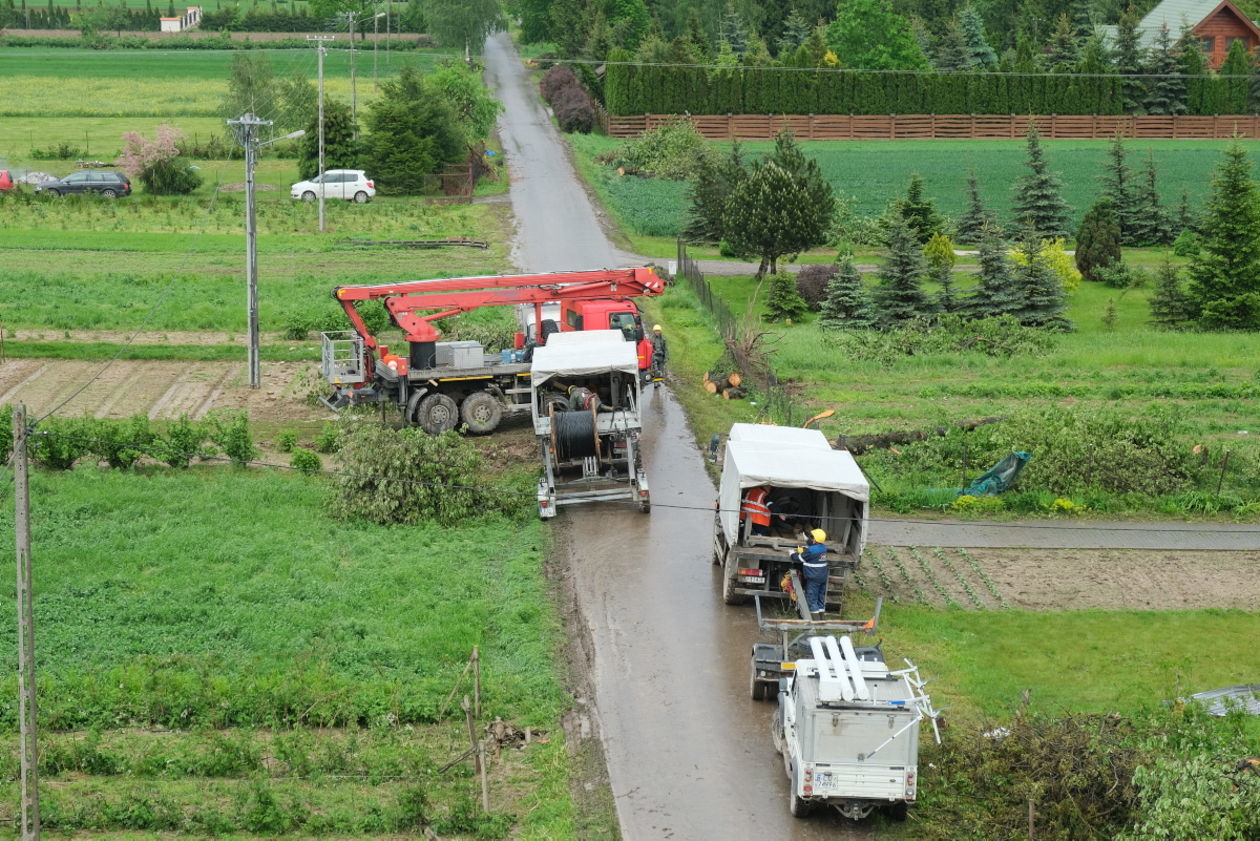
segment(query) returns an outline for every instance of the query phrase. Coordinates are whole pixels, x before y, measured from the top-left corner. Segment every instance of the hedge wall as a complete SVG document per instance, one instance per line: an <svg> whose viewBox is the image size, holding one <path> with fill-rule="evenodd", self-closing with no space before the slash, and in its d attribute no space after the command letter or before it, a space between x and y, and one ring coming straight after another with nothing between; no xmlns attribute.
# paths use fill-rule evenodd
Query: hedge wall
<svg viewBox="0 0 1260 841"><path fill-rule="evenodd" d="M797 68L706 68L615 64L610 62L633 60L629 54L614 52L607 67L604 81L606 109L613 115L686 113L703 114L1122 114L1122 100L1119 77L1080 78L1063 75L1040 75L875 73L859 71L820 71ZM1229 80L1206 76L1187 78L1187 113L1199 115L1250 113L1246 80Z"/></svg>

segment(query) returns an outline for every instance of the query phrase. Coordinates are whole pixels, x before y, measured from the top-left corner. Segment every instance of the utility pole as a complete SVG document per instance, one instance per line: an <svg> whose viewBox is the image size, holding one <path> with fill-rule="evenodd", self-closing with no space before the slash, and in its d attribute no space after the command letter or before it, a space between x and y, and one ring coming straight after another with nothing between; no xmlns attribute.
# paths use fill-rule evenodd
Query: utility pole
<svg viewBox="0 0 1260 841"><path fill-rule="evenodd" d="M325 137L324 114L324 58L326 51L323 42L333 40L331 37L307 37L308 40L317 42L318 68L318 169L320 181L320 187L318 199L318 229L321 233L326 231L325 218L325 202L326 186L324 177L325 169Z"/></svg>
<svg viewBox="0 0 1260 841"><path fill-rule="evenodd" d="M374 89L379 89L378 64L379 28L379 21L382 15L378 14L373 17L374 29L373 60L373 73Z"/></svg>
<svg viewBox="0 0 1260 841"><path fill-rule="evenodd" d="M355 139L357 140L357 95L355 50L354 37L354 27L355 19L353 13L347 13L349 24L350 54L350 64L352 88L352 125Z"/></svg>
<svg viewBox="0 0 1260 841"><path fill-rule="evenodd" d="M247 113L238 119L226 121L232 127L238 141L244 146L246 173L246 218L245 222L248 331L248 362L250 387L257 390L260 386L260 342L257 294L257 260L254 168L258 148L257 127L267 125L272 125L272 121L259 120L253 113Z"/></svg>
<svg viewBox="0 0 1260 841"><path fill-rule="evenodd" d="M16 563L18 630L21 802L20 841L39 841L41 832L38 781L38 748L32 575L30 561L30 526L27 440L29 435L25 405L19 401L13 410Z"/></svg>

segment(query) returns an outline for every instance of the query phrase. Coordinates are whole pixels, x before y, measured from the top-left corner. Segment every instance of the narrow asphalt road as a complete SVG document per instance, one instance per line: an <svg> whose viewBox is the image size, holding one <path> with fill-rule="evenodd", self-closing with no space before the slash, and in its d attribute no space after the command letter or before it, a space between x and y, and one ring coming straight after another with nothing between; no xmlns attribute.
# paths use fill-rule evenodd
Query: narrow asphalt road
<svg viewBox="0 0 1260 841"><path fill-rule="evenodd" d="M592 641L596 715L623 838L629 841L724 839L849 839L868 837L868 831L828 814L801 822L788 814L786 777L769 738L772 704L751 701L748 692L748 656L757 629L751 609L726 607L718 596L711 560L711 511L693 507L709 505L716 495L681 409L667 388L645 395L645 465L652 484L652 514L640 514L636 506L609 504L568 508L555 521L556 551L566 557L577 595L578 609ZM616 265L614 254L568 161L560 138L543 112L508 37L498 34L486 43L487 77L506 108L499 124L509 168L518 239L514 254L522 271L551 271Z"/></svg>

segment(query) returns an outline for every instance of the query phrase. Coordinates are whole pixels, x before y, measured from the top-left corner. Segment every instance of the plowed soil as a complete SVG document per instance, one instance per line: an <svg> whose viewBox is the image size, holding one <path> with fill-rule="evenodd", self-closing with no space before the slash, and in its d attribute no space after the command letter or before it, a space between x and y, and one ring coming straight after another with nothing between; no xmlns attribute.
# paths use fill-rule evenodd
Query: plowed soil
<svg viewBox="0 0 1260 841"><path fill-rule="evenodd" d="M143 413L153 420L172 419L185 415L198 420L214 409L245 409L252 421L316 421L333 417L332 412L305 399L317 382L317 366L310 363L263 362L261 388L249 389L246 369L243 363L162 361L117 361L111 364L98 361L35 359L16 359L0 363L0 404L22 401L35 418L51 410L69 398L69 402L58 410L59 415L121 418Z"/></svg>

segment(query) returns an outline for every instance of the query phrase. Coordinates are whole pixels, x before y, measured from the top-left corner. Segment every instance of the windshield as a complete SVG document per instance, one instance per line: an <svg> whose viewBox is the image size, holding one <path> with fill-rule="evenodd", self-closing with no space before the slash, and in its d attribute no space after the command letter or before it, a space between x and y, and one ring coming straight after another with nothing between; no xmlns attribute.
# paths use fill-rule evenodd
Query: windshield
<svg viewBox="0 0 1260 841"><path fill-rule="evenodd" d="M628 312L609 313L609 325L610 329L618 329L622 331L625 339L633 341L635 337L635 328L637 327L635 314Z"/></svg>

